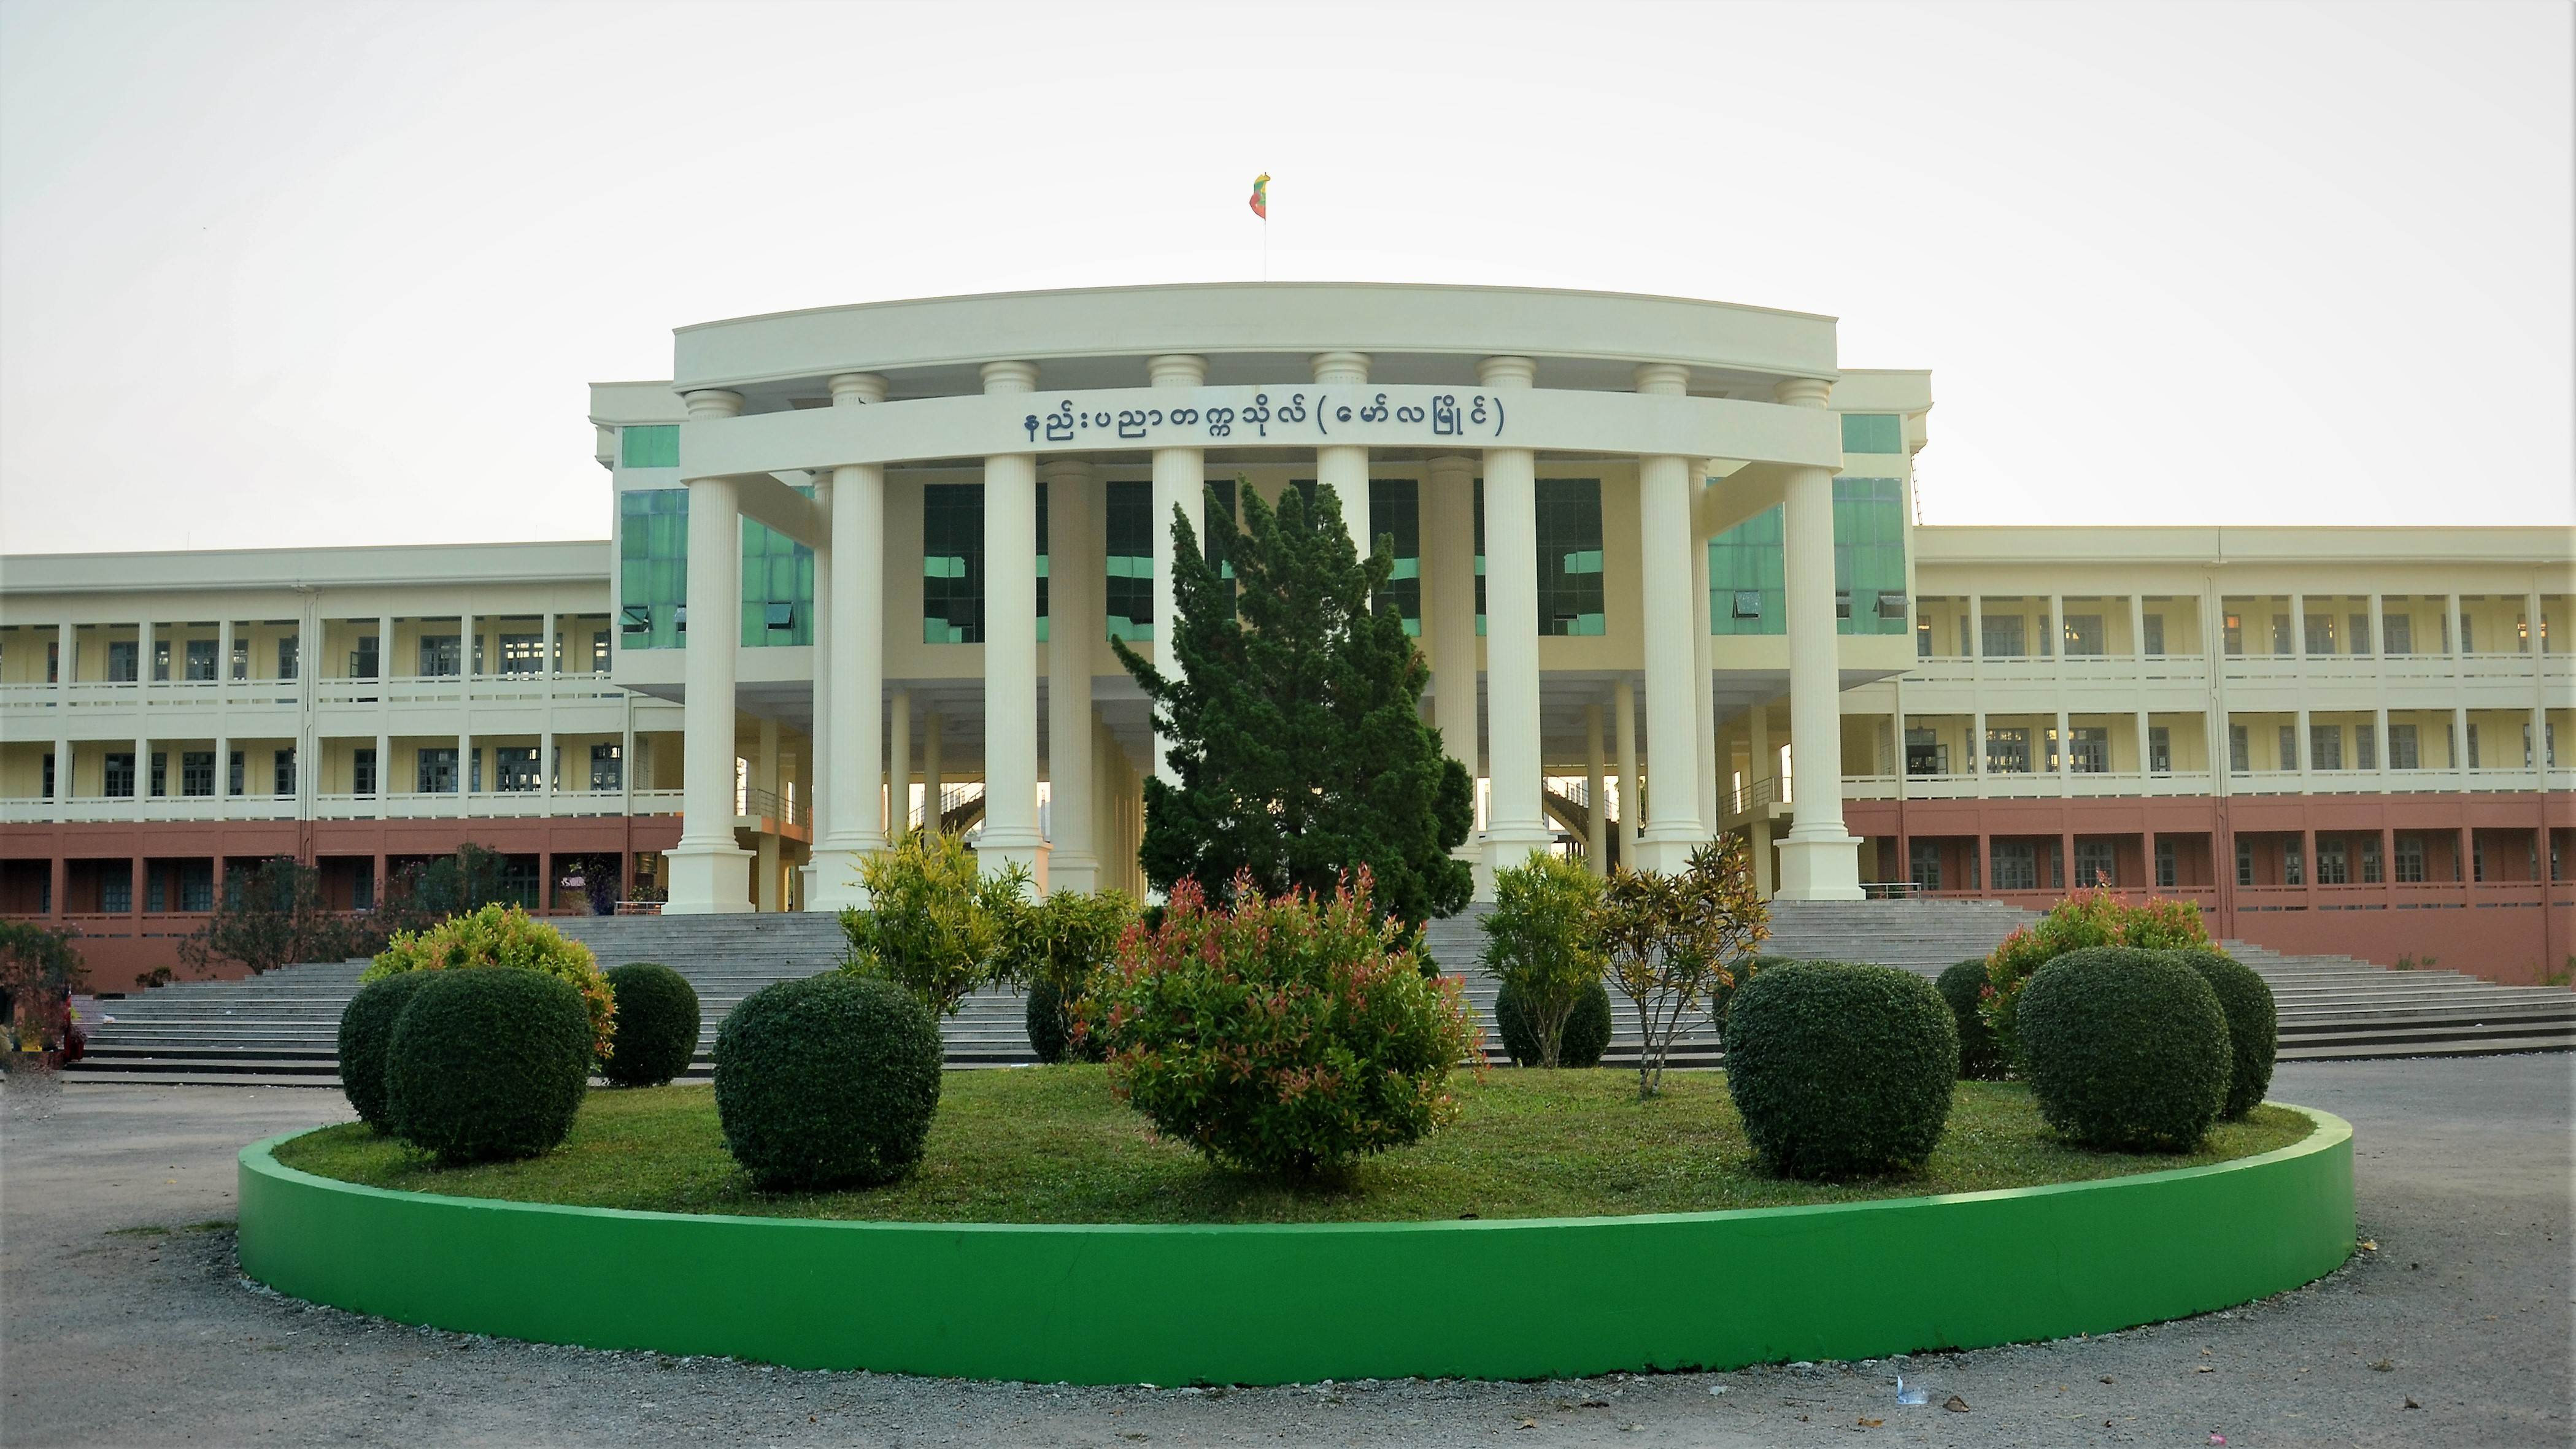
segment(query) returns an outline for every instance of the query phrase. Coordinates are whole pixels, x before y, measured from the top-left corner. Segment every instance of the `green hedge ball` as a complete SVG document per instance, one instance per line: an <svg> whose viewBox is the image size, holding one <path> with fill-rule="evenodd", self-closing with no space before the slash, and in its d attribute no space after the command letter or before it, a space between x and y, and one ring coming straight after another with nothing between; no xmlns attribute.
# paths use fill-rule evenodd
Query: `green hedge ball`
<svg viewBox="0 0 2576 1449"><path fill-rule="evenodd" d="M1559 1046L1559 1066L1565 1068L1590 1068L1598 1065L1612 1036L1612 1003L1605 983L1596 980L1578 1001L1568 1019ZM1496 1004L1496 1025L1509 1056L1518 1066L1537 1067L1541 1057L1538 1033L1523 1009L1520 994L1508 984L1499 993Z"/></svg>
<svg viewBox="0 0 2576 1449"><path fill-rule="evenodd" d="M403 972L363 985L344 1008L338 1031L337 1061L344 1092L360 1119L380 1133L392 1130L385 1080L385 1066L396 1020L421 984L433 973Z"/></svg>
<svg viewBox="0 0 2576 1449"><path fill-rule="evenodd" d="M1758 1157L1773 1170L1797 1178L1835 1180L1916 1170L1928 1159L1946 1124L1956 1077L1958 1048L1952 1012L1930 982L1911 972L1885 966L1815 961L1791 961L1764 968L1735 992L1729 1008L1725 1062L1728 1088Z"/></svg>
<svg viewBox="0 0 2576 1449"><path fill-rule="evenodd" d="M699 999L691 984L675 970L657 963L639 962L620 965L605 974L615 1003L615 1034L610 1055L600 1072L612 1085L627 1087L663 1085L686 1072L694 1056L703 1023Z"/></svg>
<svg viewBox="0 0 2576 1449"><path fill-rule="evenodd" d="M2187 1151L2195 1146L2229 1100L2233 1055L2229 1027L2217 994L2200 973L2169 952L2098 946L2067 953L2039 968L2024 985L2016 1015L2022 1057L2040 1113L2052 1128L2076 1142L2113 1150Z"/></svg>
<svg viewBox="0 0 2576 1449"><path fill-rule="evenodd" d="M2213 988L2227 1022L2232 1052L2232 1071L2227 1101L2220 1114L2224 1120L2240 1120L2263 1101L2275 1069L2278 1043L2276 1002L2269 984L2251 968L2212 948L2181 948L2169 953L2200 974Z"/></svg>
<svg viewBox="0 0 2576 1449"><path fill-rule="evenodd" d="M410 973L424 978L396 1021L384 1072L394 1133L449 1164L539 1156L563 1141L586 1093L595 1037L583 999L571 984L540 972L494 967Z"/></svg>
<svg viewBox="0 0 2576 1449"><path fill-rule="evenodd" d="M1959 961L1943 971L1935 986L1951 1009L1960 1044L1959 1079L1964 1080L2004 1080L2009 1074L2010 1063L2004 1059L2000 1044L1977 1007L1990 980L1985 958Z"/></svg>
<svg viewBox="0 0 2576 1449"><path fill-rule="evenodd" d="M727 1148L762 1191L824 1190L893 1181L917 1163L939 1100L943 1051L938 1025L928 1009L880 979L836 971L767 986L739 1003L719 1029L715 1049L714 1090Z"/></svg>

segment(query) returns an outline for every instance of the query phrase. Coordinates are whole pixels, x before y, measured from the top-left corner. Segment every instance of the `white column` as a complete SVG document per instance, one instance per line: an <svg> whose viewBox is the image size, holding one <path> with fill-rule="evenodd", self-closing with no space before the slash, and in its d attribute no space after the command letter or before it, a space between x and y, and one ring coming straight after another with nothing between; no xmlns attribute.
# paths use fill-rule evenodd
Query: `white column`
<svg viewBox="0 0 2576 1449"><path fill-rule="evenodd" d="M235 623L228 609L225 616L218 621L218 641L216 681L221 685L227 686L233 681L232 664L235 640ZM219 690L218 698L223 697Z"/></svg>
<svg viewBox="0 0 2576 1449"><path fill-rule="evenodd" d="M2288 597L2290 637L2293 656L2303 661L2307 658L2305 622L2305 597L2303 593L2293 592ZM2302 669L2301 680L2303 686L2305 674Z"/></svg>
<svg viewBox="0 0 2576 1449"><path fill-rule="evenodd" d="M730 478L689 479L688 627L685 656L683 833L669 856L667 914L710 914L750 912L751 853L738 847L734 830L736 652L740 636L740 521L737 486ZM700 391L686 397L692 422L738 416L742 399L732 392ZM461 640L466 666L471 667L470 642Z"/></svg>
<svg viewBox="0 0 2576 1449"><path fill-rule="evenodd" d="M1048 773L1051 793L1053 834L1048 876L1049 889L1087 893L1099 888L1100 866L1096 833L1092 652L1104 634L1105 512L1090 463L1050 462L1043 470L1049 505Z"/></svg>
<svg viewBox="0 0 2576 1449"><path fill-rule="evenodd" d="M1445 752L1463 765L1472 785L1481 775L1478 650L1474 598L1475 460L1445 455L1428 461L1422 500L1425 605L1434 725L1441 733ZM1473 863L1482 860L1482 843L1473 834L1452 853Z"/></svg>
<svg viewBox="0 0 2576 1449"><path fill-rule="evenodd" d="M774 716L763 716L759 721L758 744L752 772L752 790L768 796L768 802L752 801L748 813L756 819L765 819L769 827L756 834L755 903L760 912L777 912L782 908L779 827L784 825L781 789L779 722Z"/></svg>
<svg viewBox="0 0 2576 1449"><path fill-rule="evenodd" d="M1318 492L1329 486L1338 494L1345 525L1360 558L1367 559L1373 546L1369 502L1369 452L1365 446L1326 445L1316 448ZM1317 407L1338 392L1344 394L1343 401L1359 400L1368 381L1371 358L1365 353L1330 350L1310 358L1313 379L1320 390Z"/></svg>
<svg viewBox="0 0 2576 1449"><path fill-rule="evenodd" d="M1839 669L1833 560L1831 474L1823 468L1801 468L1791 471L1786 488L1785 529L1786 618L1791 666L1791 728L1793 744L1810 759L1795 781L1794 825L1781 847L1780 897L1794 900L1861 899L1857 846L1843 820L1839 725ZM1777 401L1792 406L1825 407L1830 384L1810 379L1790 379L1775 386Z"/></svg>
<svg viewBox="0 0 2576 1449"><path fill-rule="evenodd" d="M831 543L817 560L816 700L816 794L821 826L807 871L806 909L829 912L867 903L858 879L861 860L886 846L881 821L881 744L883 652L884 483L881 463L839 466L817 481ZM886 380L872 374L843 374L830 379L835 407L859 407L883 402Z"/></svg>
<svg viewBox="0 0 2576 1449"><path fill-rule="evenodd" d="M1670 872L1682 870L1690 850L1704 838L1700 817L1699 709L1693 697L1706 695L1705 677L1695 691L1691 682L1700 655L1692 637L1690 542L1693 536L1690 458L1654 454L1638 459L1643 645L1651 791L1638 861L1641 868ZM1639 393L1679 395L1687 376L1685 370L1672 364L1651 364L1634 370Z"/></svg>
<svg viewBox="0 0 2576 1449"><path fill-rule="evenodd" d="M2143 596L2134 591L2128 596L2131 646L2130 655L2135 660L2143 662L2146 658L2143 624L2144 615Z"/></svg>
<svg viewBox="0 0 2576 1449"><path fill-rule="evenodd" d="M1756 700L1748 714L1749 747L1753 762L1753 777L1747 787L1766 780L1771 782L1770 798L1778 799L1779 755L1770 738L1769 699ZM1773 826L1768 802L1760 798L1761 792L1748 788L1748 794L1754 797L1748 801L1753 817L1749 834L1757 893L1767 901L1774 893L1772 837Z"/></svg>
<svg viewBox="0 0 2576 1449"><path fill-rule="evenodd" d="M1011 453L987 457L984 470L985 668L985 816L978 854L988 872L1018 862L1039 876L1046 845L1037 819L1037 779L1035 454ZM1012 361L986 364L981 371L987 394L1029 393L1038 378L1036 364Z"/></svg>
<svg viewBox="0 0 2576 1449"><path fill-rule="evenodd" d="M908 689L898 688L893 691L889 713L889 733L886 774L886 828L889 839L899 838L911 829L910 816L913 785L911 695Z"/></svg>
<svg viewBox="0 0 2576 1449"><path fill-rule="evenodd" d="M1635 866L1640 813L1639 764L1634 685L1624 674L1613 685L1613 715L1618 774L1619 822L1618 864Z"/></svg>
<svg viewBox="0 0 2576 1449"><path fill-rule="evenodd" d="M1608 869L1609 829L1606 811L1604 727L1602 706L1596 703L1585 706L1587 780L1589 819L1587 862L1596 877L1606 875Z"/></svg>
<svg viewBox="0 0 2576 1449"><path fill-rule="evenodd" d="M942 797L944 790L943 750L944 720L935 705L925 710L923 730L924 829L935 834L944 831Z"/></svg>
<svg viewBox="0 0 2576 1449"><path fill-rule="evenodd" d="M469 685L479 672L476 659L477 631L477 617L469 609L459 615L459 643L458 680ZM737 576L740 567L736 562Z"/></svg>
<svg viewBox="0 0 2576 1449"><path fill-rule="evenodd" d="M1146 653L1167 673L1178 671L1172 645L1177 625L1174 586L1176 571L1171 532L1174 509L1178 507L1197 529L1201 524L1200 503L1205 489L1203 449L1193 448L1156 448L1152 453L1153 645ZM1206 359L1191 355L1160 355L1148 359L1149 381L1154 388L1195 389L1205 384ZM1180 784L1178 775L1165 758L1162 738L1156 735L1151 746L1154 773L1172 787Z"/></svg>
<svg viewBox="0 0 2576 1449"><path fill-rule="evenodd" d="M1534 452L1519 448L1489 448L1484 451L1487 533L1487 662L1491 771L1485 864L1492 872L1517 866L1529 855L1547 850L1552 839L1541 804L1540 676L1538 642ZM1534 377L1534 363L1521 357L1488 357L1479 363L1479 383L1489 391L1528 389Z"/></svg>
<svg viewBox="0 0 2576 1449"><path fill-rule="evenodd" d="M2063 701L2061 693L2060 706L2055 715L2055 755L2052 767L2060 797L2071 795L2071 741L2069 712L2062 707Z"/></svg>
<svg viewBox="0 0 2576 1449"><path fill-rule="evenodd" d="M1722 816L1718 806L1718 784L1722 763L1717 757L1716 725L1712 693L1713 653L1709 607L1710 588L1707 540L1694 530L1689 542L1691 567L1689 629L1693 650L1692 694L1695 715L1694 752L1698 787L1696 799L1701 841L1713 840ZM1692 458L1688 492L1695 501L1706 475L1700 461Z"/></svg>

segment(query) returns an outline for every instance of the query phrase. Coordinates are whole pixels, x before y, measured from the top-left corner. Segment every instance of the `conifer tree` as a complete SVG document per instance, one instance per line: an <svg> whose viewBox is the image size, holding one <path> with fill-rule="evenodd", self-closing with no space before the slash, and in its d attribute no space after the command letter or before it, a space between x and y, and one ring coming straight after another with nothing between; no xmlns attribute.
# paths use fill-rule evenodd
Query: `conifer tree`
<svg viewBox="0 0 2576 1449"><path fill-rule="evenodd" d="M1274 510L1239 481L1245 519L1240 529L1208 493L1212 555L1233 567L1230 582L1209 559L1182 509L1173 514L1176 619L1157 621L1177 671L1169 677L1120 643L1116 653L1156 706L1155 722L1180 784L1148 777L1141 861L1149 882L1163 890L1187 878L1218 894L1243 870L1269 896L1300 886L1329 899L1341 874L1368 867L1381 909L1413 925L1463 908L1473 887L1470 867L1450 855L1472 826L1472 782L1419 713L1429 670L1393 608L1370 608L1394 571L1391 540L1382 537L1369 559L1360 559L1341 518L1342 501L1329 485L1316 488L1313 509L1292 489Z"/></svg>

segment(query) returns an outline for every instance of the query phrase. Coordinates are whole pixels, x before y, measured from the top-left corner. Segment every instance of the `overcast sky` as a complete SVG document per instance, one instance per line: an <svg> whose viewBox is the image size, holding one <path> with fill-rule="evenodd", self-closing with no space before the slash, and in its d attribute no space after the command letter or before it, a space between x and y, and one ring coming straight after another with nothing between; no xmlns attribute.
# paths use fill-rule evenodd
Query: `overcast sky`
<svg viewBox="0 0 2576 1449"><path fill-rule="evenodd" d="M1919 471L1925 522L2490 524L2576 521L2571 451L2571 31L2568 5L1447 6L259 5L0 2L0 552L604 537L609 500L584 413L590 380L668 377L673 326L754 312L971 291L1253 278L1262 264L1249 180L1271 172L1273 277L1512 284L1679 294L1837 315L1844 366L1931 368L1937 404Z"/></svg>

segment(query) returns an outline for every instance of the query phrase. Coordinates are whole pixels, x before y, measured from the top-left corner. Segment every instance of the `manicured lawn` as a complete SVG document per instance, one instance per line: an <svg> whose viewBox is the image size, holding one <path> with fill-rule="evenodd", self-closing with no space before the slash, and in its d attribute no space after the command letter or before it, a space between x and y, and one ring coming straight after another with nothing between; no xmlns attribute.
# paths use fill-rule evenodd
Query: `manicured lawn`
<svg viewBox="0 0 2576 1449"><path fill-rule="evenodd" d="M1638 1103L1632 1071L1498 1071L1460 1081L1460 1120L1422 1144L1365 1161L1344 1189L1295 1188L1211 1169L1188 1149L1153 1139L1143 1118L1115 1100L1098 1066L949 1073L923 1164L904 1182L874 1190L776 1197L755 1192L725 1150L711 1090L703 1086L591 1092L566 1144L538 1160L449 1170L357 1123L320 1130L281 1146L278 1160L305 1171L374 1186L467 1196L660 1211L886 1220L1026 1222L1286 1222L1571 1216L1715 1210L1980 1190L2124 1175L2208 1163L2289 1146L2311 1130L2305 1116L2267 1104L2245 1122L2219 1124L2196 1155L2142 1156L2098 1153L2060 1144L2041 1123L2022 1086L1960 1082L1945 1136L1923 1175L1826 1186L1770 1178L1755 1166L1720 1074L1671 1075L1660 1099Z"/></svg>

